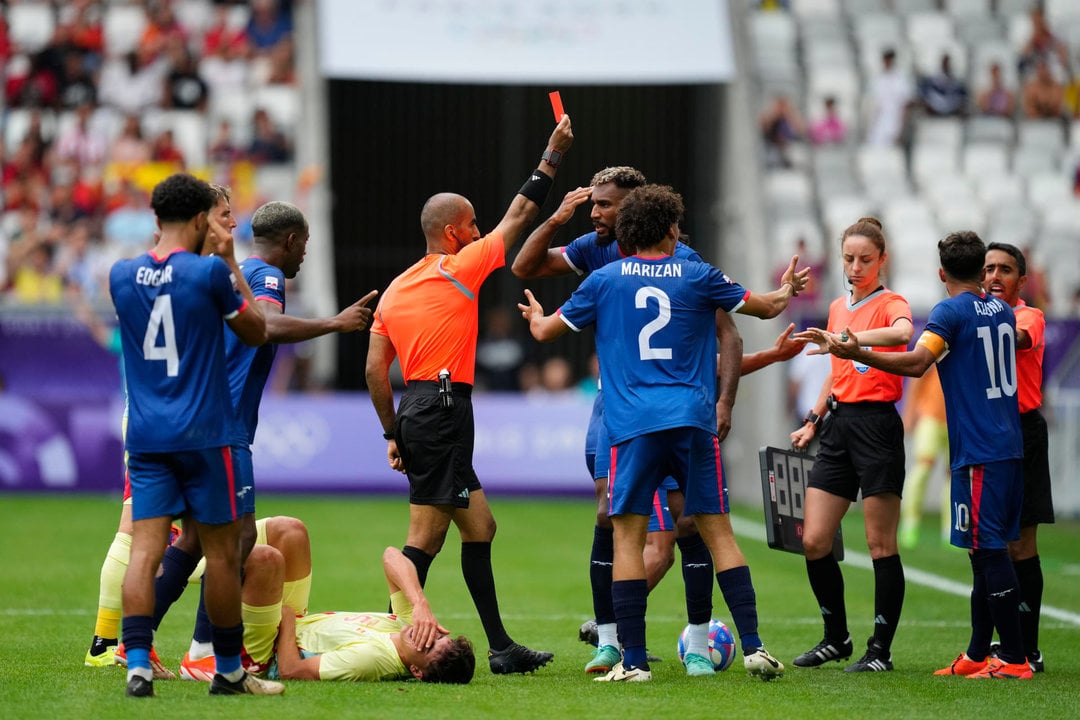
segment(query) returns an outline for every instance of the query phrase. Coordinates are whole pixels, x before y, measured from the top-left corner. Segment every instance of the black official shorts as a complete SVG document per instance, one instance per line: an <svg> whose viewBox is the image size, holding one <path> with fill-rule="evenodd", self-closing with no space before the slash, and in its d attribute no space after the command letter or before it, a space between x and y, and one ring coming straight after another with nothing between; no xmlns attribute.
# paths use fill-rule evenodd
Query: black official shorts
<svg viewBox="0 0 1080 720"><path fill-rule="evenodd" d="M452 506L458 508L468 508L470 492L482 489L472 464L474 441L474 424L470 384L454 383L454 407L443 408L438 392L438 382L411 381L402 396L395 423L395 435L410 484L410 504Z"/></svg>
<svg viewBox="0 0 1080 720"><path fill-rule="evenodd" d="M1020 527L1028 527L1040 524L1050 524L1055 522L1052 500L1052 491L1048 457L1048 433L1046 421L1039 410L1035 409L1020 415L1023 438L1023 499L1021 511Z"/></svg>
<svg viewBox="0 0 1080 720"><path fill-rule="evenodd" d="M886 402L862 402L858 403L840 403L832 410L823 424L816 461L809 474L807 485L855 501L861 491L863 498L884 493L902 494L905 475L905 455L903 423L893 404Z"/></svg>

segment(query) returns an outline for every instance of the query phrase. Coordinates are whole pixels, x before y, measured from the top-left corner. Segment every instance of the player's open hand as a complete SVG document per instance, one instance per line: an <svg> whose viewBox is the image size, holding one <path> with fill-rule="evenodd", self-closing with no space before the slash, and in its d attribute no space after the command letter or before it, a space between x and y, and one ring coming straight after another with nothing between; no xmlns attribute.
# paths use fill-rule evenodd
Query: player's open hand
<svg viewBox="0 0 1080 720"><path fill-rule="evenodd" d="M845 327L843 331L839 334L831 334L826 339L828 350L837 357L848 359L854 359L860 350L860 344L858 339L849 327Z"/></svg>
<svg viewBox="0 0 1080 720"><path fill-rule="evenodd" d="M373 315L373 310L365 306L378 294L378 290L372 290L362 298L339 313L336 319L339 326L339 331L343 333L364 330L370 327Z"/></svg>
<svg viewBox="0 0 1080 720"><path fill-rule="evenodd" d="M522 317L527 321L531 322L534 316L543 318L544 314L543 308L529 289L525 289L524 294L528 303L518 303L517 307L522 313Z"/></svg>
<svg viewBox="0 0 1080 720"><path fill-rule="evenodd" d="M208 230L206 238L206 243L212 253L223 258L234 258L234 239L232 234L232 230L227 223L222 222L211 213L208 223Z"/></svg>
<svg viewBox="0 0 1080 720"><path fill-rule="evenodd" d="M796 271L799 255L794 255L791 260L788 267L783 274L781 278L781 286L785 284L791 284L796 296L805 288L809 281L810 268L806 267L801 270Z"/></svg>
<svg viewBox="0 0 1080 720"><path fill-rule="evenodd" d="M826 330L814 327L809 327L804 330L793 335L793 339L806 343L814 343L817 347L807 351L807 355L820 355L830 353L828 338L833 334Z"/></svg>
<svg viewBox="0 0 1080 720"><path fill-rule="evenodd" d="M786 329L780 334L774 343L773 350L778 361L785 361L799 354L804 347L807 341L798 339L794 334L795 324L791 322Z"/></svg>
<svg viewBox="0 0 1080 720"><path fill-rule="evenodd" d="M425 602L413 607L413 624L409 639L414 648L419 651L424 652L431 649L439 638L448 634L448 630L439 623Z"/></svg>

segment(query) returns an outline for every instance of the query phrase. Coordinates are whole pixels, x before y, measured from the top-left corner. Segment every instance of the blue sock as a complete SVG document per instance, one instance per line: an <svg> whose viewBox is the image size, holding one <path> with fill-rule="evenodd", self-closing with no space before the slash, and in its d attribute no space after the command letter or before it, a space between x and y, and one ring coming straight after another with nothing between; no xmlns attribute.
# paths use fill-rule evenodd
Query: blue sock
<svg viewBox="0 0 1080 720"><path fill-rule="evenodd" d="M151 616L124 616L123 621L122 637L127 658L128 668L151 668L150 661L150 652L153 641L153 620Z"/></svg>
<svg viewBox="0 0 1080 720"><path fill-rule="evenodd" d="M763 646L758 633L758 622L756 606L756 595L751 579L749 566L740 566L716 574L717 580L738 632L744 655Z"/></svg>
<svg viewBox="0 0 1080 720"><path fill-rule="evenodd" d="M646 579L616 581L612 582L612 600L618 628L619 636L624 648L623 664L625 668L636 667L648 669L646 657L646 615L648 591Z"/></svg>
<svg viewBox="0 0 1080 720"><path fill-rule="evenodd" d="M155 630L159 627L164 616L175 601L180 597L187 585L188 579L198 563L200 557L194 557L173 545L167 548L161 563L162 572L154 580L155 602L153 617L153 626Z"/></svg>
<svg viewBox="0 0 1080 720"><path fill-rule="evenodd" d="M241 669L241 653L243 645L243 624L241 623L235 626L226 628L216 626L212 626L214 652L216 663L216 669L219 674L227 675Z"/></svg>
<svg viewBox="0 0 1080 720"><path fill-rule="evenodd" d="M612 603L612 573L614 552L613 547L613 529L596 526L594 530L594 537L590 560L590 580L593 600L594 618L597 624L608 624L616 621L614 609Z"/></svg>
<svg viewBox="0 0 1080 720"><path fill-rule="evenodd" d="M680 549L682 562L682 572L684 581L688 623L693 624L708 623L712 616L712 584L714 575L711 555L700 534L696 532L690 536L677 538L676 541Z"/></svg>

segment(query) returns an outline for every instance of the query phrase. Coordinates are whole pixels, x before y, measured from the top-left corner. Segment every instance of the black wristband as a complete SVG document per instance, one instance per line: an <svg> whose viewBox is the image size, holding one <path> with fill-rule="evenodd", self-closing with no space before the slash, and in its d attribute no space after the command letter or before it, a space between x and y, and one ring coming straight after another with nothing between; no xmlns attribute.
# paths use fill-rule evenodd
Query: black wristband
<svg viewBox="0 0 1080 720"><path fill-rule="evenodd" d="M543 205L553 184L553 178L545 173L535 169L530 176L519 190L517 194L522 195L539 206Z"/></svg>
<svg viewBox="0 0 1080 720"><path fill-rule="evenodd" d="M394 433L392 430L383 433L383 438L387 440L393 440L395 437Z"/></svg>

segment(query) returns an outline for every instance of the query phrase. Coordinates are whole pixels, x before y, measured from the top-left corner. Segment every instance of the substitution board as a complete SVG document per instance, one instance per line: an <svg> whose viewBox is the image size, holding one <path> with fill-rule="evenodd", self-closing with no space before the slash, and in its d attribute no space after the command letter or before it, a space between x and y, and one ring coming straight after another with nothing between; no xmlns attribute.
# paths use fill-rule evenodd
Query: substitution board
<svg viewBox="0 0 1080 720"><path fill-rule="evenodd" d="M807 453L770 447L764 447L759 449L759 458L766 523L767 540L769 547L799 554L804 552L802 543L806 481L816 457ZM834 540L832 553L838 561L844 558L842 534L839 530Z"/></svg>

